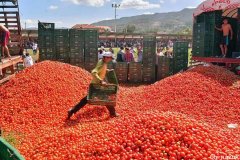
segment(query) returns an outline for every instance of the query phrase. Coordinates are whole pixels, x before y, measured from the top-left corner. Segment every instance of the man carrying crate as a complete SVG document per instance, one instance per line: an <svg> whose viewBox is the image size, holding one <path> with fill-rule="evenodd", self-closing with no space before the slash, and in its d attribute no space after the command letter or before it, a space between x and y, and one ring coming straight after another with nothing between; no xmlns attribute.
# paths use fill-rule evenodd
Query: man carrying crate
<svg viewBox="0 0 240 160"><path fill-rule="evenodd" d="M107 66L107 64L113 60L113 57L111 52L105 52L103 55L103 59L99 60L98 64L96 65L95 69L92 70L92 75L93 79L91 83L92 84L100 84L104 86L104 85L108 85L106 81L104 81L105 78L108 71ZM77 112L82 108L88 103L88 97L86 96L74 107L68 111L68 115L67 120L69 120L72 116L74 114ZM107 106L108 111L110 112L110 116L112 117L116 117L119 115L117 115L115 110L115 106Z"/></svg>

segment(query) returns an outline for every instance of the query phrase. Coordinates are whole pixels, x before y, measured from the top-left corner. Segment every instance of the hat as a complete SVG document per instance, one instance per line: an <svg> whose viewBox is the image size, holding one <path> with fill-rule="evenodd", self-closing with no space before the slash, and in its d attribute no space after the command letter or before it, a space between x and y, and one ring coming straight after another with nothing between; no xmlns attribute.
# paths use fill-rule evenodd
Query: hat
<svg viewBox="0 0 240 160"><path fill-rule="evenodd" d="M101 49L104 50L105 49L104 46L101 46Z"/></svg>
<svg viewBox="0 0 240 160"><path fill-rule="evenodd" d="M113 58L113 56L111 52L104 52L103 55L103 57L108 57Z"/></svg>

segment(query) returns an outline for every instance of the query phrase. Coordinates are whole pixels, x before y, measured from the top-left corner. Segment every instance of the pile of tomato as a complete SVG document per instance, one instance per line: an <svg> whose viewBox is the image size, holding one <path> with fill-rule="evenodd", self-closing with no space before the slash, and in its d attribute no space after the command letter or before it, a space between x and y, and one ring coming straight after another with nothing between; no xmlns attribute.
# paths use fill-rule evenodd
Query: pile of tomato
<svg viewBox="0 0 240 160"><path fill-rule="evenodd" d="M83 69L56 62L45 61L23 71L6 84L0 87L0 127L7 133L14 133L15 137L19 142L16 147L27 160L36 159L102 159L208 159L212 156L240 156L240 127L233 129L228 128L228 124L240 124L240 78L232 73L222 68L214 66L200 66L187 71L165 79L154 84L136 87L122 86L119 90L116 109L120 117L110 119L108 111L104 106L94 106L88 105L71 118L73 120L66 121L67 111L76 104L87 94L88 86L91 80L91 75Z"/></svg>

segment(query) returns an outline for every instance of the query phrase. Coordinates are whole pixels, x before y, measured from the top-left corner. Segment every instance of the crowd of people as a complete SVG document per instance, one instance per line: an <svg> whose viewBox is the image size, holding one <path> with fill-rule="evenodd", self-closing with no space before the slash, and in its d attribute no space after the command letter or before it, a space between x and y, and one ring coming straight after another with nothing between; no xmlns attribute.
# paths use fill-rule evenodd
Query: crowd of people
<svg viewBox="0 0 240 160"><path fill-rule="evenodd" d="M140 45L142 45L143 41L142 40L134 39L124 39L120 40L118 39L115 43L115 40L113 39L111 40L99 40L98 45L98 47L104 46L106 48L115 47L119 47L123 46L128 47L134 46L136 47Z"/></svg>
<svg viewBox="0 0 240 160"><path fill-rule="evenodd" d="M141 39L117 39L116 44L114 39L110 40L99 40L98 45L99 48L103 46L103 47L107 48L116 47L123 47L121 46L128 47L133 47L131 46L135 47L142 46L143 44L143 40ZM175 41L178 41L175 39L171 39L173 40L165 40L157 41L157 47L167 47L172 48Z"/></svg>
<svg viewBox="0 0 240 160"><path fill-rule="evenodd" d="M134 47L120 47L117 52L116 54L112 47L108 48L110 49L104 49L106 48L102 46L99 50L98 53L98 60L100 60L102 59L105 52L111 52L114 58L113 62L129 62L127 63L134 62L142 62L143 60L143 50L142 46ZM173 58L173 50L167 47L166 48L160 47L158 49L157 47L156 58L157 59L159 58L157 57L164 57ZM155 62L158 63L157 61Z"/></svg>
<svg viewBox="0 0 240 160"><path fill-rule="evenodd" d="M34 53L36 53L38 48L38 44L37 41L29 40L30 41L25 40L23 44L24 49L32 49Z"/></svg>

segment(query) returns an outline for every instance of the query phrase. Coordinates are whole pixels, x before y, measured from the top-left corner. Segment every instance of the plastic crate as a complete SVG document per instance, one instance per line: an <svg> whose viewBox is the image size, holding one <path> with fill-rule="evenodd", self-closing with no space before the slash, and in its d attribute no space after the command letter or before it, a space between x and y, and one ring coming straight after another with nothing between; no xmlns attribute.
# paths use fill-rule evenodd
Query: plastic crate
<svg viewBox="0 0 240 160"><path fill-rule="evenodd" d="M117 62L116 64L116 68L128 68L128 63L126 62Z"/></svg>
<svg viewBox="0 0 240 160"><path fill-rule="evenodd" d="M118 86L118 81L116 75L114 71L110 71L112 72L108 72L106 76L106 80L110 83L108 85L92 84L90 84L90 85L87 98L89 104L96 105L107 105L114 106L116 105Z"/></svg>
<svg viewBox="0 0 240 160"><path fill-rule="evenodd" d="M111 69L115 69L115 64L113 62L109 62L111 63L108 63L108 67L106 68Z"/></svg>
<svg viewBox="0 0 240 160"><path fill-rule="evenodd" d="M129 63L129 68L131 69L136 68L137 69L141 69L142 67L142 63L136 62L133 62Z"/></svg>
<svg viewBox="0 0 240 160"><path fill-rule="evenodd" d="M41 31L50 30L54 30L55 28L55 24L54 23L50 23L40 22L38 24L38 30Z"/></svg>
<svg viewBox="0 0 240 160"><path fill-rule="evenodd" d="M144 83L151 83L155 82L155 78L156 80L155 75L150 75L152 76L143 76L142 81Z"/></svg>
<svg viewBox="0 0 240 160"><path fill-rule="evenodd" d="M128 80L128 82L133 83L141 83L142 81L142 74L133 74L129 73Z"/></svg>
<svg viewBox="0 0 240 160"><path fill-rule="evenodd" d="M131 83L138 83L142 82L142 63L138 63L132 62L133 63L129 63L129 68L128 77L128 81Z"/></svg>
<svg viewBox="0 0 240 160"><path fill-rule="evenodd" d="M40 56L39 57L40 61L49 60L56 60L57 58L56 59L56 54L54 54L44 53L46 54L42 53L38 55Z"/></svg>
<svg viewBox="0 0 240 160"><path fill-rule="evenodd" d="M67 35L68 37L69 33L69 30L67 29L55 29L54 32L55 36L58 35L65 35L63 36Z"/></svg>
<svg viewBox="0 0 240 160"><path fill-rule="evenodd" d="M0 136L0 159L3 160L25 160L25 158L21 155L20 154L17 150L6 141L2 138Z"/></svg>
<svg viewBox="0 0 240 160"><path fill-rule="evenodd" d="M155 41L156 43L156 36L152 35L144 35L143 37L143 41L146 41L144 42L149 41Z"/></svg>

